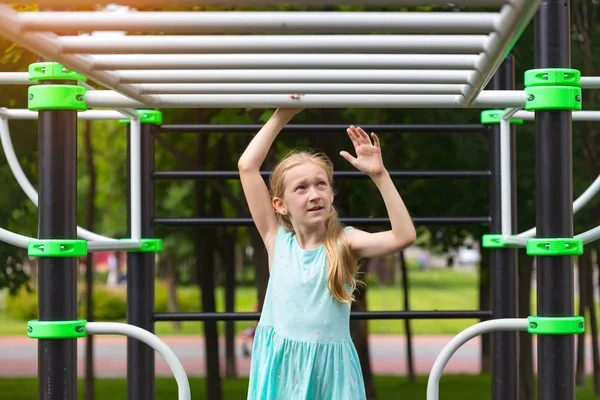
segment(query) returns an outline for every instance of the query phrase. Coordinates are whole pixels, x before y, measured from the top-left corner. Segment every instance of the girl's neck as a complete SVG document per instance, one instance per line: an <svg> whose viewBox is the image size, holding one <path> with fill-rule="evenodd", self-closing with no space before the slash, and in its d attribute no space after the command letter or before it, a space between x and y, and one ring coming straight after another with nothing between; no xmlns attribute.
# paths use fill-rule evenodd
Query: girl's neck
<svg viewBox="0 0 600 400"><path fill-rule="evenodd" d="M294 226L294 230L298 244L302 249L308 250L316 248L323 244L325 235L325 226L318 226L314 227L306 226Z"/></svg>

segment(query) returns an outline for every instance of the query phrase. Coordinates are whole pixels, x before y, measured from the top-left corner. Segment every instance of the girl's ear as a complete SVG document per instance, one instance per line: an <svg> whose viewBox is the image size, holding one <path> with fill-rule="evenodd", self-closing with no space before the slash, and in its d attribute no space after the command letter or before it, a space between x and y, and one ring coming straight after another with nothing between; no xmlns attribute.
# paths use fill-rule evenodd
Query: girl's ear
<svg viewBox="0 0 600 400"><path fill-rule="evenodd" d="M284 203L281 198L275 197L272 200L272 204L278 214L285 215L287 214L287 211Z"/></svg>

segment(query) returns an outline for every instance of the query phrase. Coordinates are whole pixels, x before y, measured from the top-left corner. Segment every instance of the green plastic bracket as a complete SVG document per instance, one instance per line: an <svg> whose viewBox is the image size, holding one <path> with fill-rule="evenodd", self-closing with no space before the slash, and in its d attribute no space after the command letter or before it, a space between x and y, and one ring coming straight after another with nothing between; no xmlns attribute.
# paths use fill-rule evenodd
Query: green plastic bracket
<svg viewBox="0 0 600 400"><path fill-rule="evenodd" d="M163 113L159 110L137 110L138 114L140 118L140 123L160 125L163 121ZM123 119L118 122L125 124L129 123L131 121L127 119Z"/></svg>
<svg viewBox="0 0 600 400"><path fill-rule="evenodd" d="M526 249L528 255L539 256L558 256L579 255L583 254L583 249L584 245L582 239L566 238L531 238L527 240Z"/></svg>
<svg viewBox="0 0 600 400"><path fill-rule="evenodd" d="M82 257L87 255L87 241L83 240L69 240L52 239L48 240L33 240L28 242L28 255L32 257Z"/></svg>
<svg viewBox="0 0 600 400"><path fill-rule="evenodd" d="M88 79L82 75L63 66L62 64L54 62L40 62L38 63L34 63L29 66L29 80L33 81L48 80L69 80L85 82Z"/></svg>
<svg viewBox="0 0 600 400"><path fill-rule="evenodd" d="M42 110L72 110L83 111L87 110L85 96L87 88L81 86L71 85L36 85L28 87L28 108L33 111Z"/></svg>
<svg viewBox="0 0 600 400"><path fill-rule="evenodd" d="M506 244L504 240L504 236L501 234L486 234L482 236L482 248L517 248L520 246L510 244Z"/></svg>
<svg viewBox="0 0 600 400"><path fill-rule="evenodd" d="M528 323L529 321L528 332L531 334L556 335L563 335L580 334L585 331L585 324L584 317L580 316L566 317L550 317L528 316Z"/></svg>
<svg viewBox="0 0 600 400"><path fill-rule="evenodd" d="M569 110L578 111L582 109L582 100L580 83L581 73L577 69L558 68L556 69L537 69L529 70L525 72L524 80L525 92L527 96L527 102L524 109L530 111L543 110Z"/></svg>
<svg viewBox="0 0 600 400"><path fill-rule="evenodd" d="M45 321L33 320L28 322L27 327L27 334L29 338L40 339L72 339L84 337L87 335L86 326L87 322L86 320L66 321Z"/></svg>
<svg viewBox="0 0 600 400"><path fill-rule="evenodd" d="M481 112L481 124L500 124L501 120L502 114L505 110L485 110ZM523 124L523 120L519 119L511 119L510 122L512 124Z"/></svg>
<svg viewBox="0 0 600 400"><path fill-rule="evenodd" d="M162 244L162 239L154 238L147 238L143 239L139 239L141 244L139 249L131 250L125 250L128 252L161 252L163 247ZM131 241L131 239L120 239L126 241Z"/></svg>

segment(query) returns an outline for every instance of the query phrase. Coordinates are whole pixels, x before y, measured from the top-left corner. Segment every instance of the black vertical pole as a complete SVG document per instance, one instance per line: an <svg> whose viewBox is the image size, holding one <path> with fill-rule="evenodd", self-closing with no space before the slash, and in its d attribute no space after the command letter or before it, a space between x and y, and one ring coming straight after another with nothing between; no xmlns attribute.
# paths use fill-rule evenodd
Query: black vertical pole
<svg viewBox="0 0 600 400"><path fill-rule="evenodd" d="M154 311L154 281L155 277L154 266L155 253L129 252L127 256L127 323L140 327L154 333L154 325L152 316ZM152 400L155 396L155 352L152 348L137 340L128 337L127 348L127 368L128 400ZM152 220L154 209L154 200L152 174L154 161L153 136L155 126L151 124L141 123L141 232L142 238L153 238ZM131 235L130 217L128 224L129 235ZM129 149L132 143L128 139Z"/></svg>
<svg viewBox="0 0 600 400"><path fill-rule="evenodd" d="M491 262L491 273L492 311L495 318L518 318L518 259L517 249L503 248L491 248L490 252ZM491 334L492 346L492 400L518 399L519 393L518 332L496 332ZM491 128L489 140L490 156L490 167L492 174L490 189L490 212L491 218L490 233L502 233L501 188L500 135L500 124L493 124ZM510 54L503 62L490 82L490 89L497 90L514 90L515 85L514 70L514 57ZM515 126L511 124L510 142L511 160L510 165L512 214L511 221L512 229L510 233L517 233L516 184L516 157Z"/></svg>
<svg viewBox="0 0 600 400"><path fill-rule="evenodd" d="M572 189L572 111L564 110L535 111L537 173L536 188L537 202L536 206L537 216L536 221L538 238L565 238L573 236ZM543 400L573 400L575 396L574 361L574 335L539 335L538 340L539 398ZM570 17L568 0L543 0L535 17L536 53L536 68L570 68ZM571 256L540 256L536 258L537 266L537 299L539 316L574 316L574 294L573 261Z"/></svg>
<svg viewBox="0 0 600 400"><path fill-rule="evenodd" d="M57 110L41 110L38 117L39 177L38 239L76 239L77 183L77 111ZM38 285L38 304L39 320L44 321L77 320L77 257L40 257L38 265L39 274ZM77 346L76 339L38 339L38 398L45 400L77 400ZM45 85L56 83L77 85L76 81L40 81Z"/></svg>

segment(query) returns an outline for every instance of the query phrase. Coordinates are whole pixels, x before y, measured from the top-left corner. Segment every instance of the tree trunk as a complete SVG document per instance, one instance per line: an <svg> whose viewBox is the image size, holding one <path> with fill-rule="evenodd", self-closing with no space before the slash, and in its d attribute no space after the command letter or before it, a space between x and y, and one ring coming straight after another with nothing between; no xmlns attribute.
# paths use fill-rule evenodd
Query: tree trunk
<svg viewBox="0 0 600 400"><path fill-rule="evenodd" d="M175 264L174 256L172 254L168 254L165 259L165 268L167 288L168 302L168 312L172 313L179 312L180 310L177 298L177 286L178 282L177 275L177 270ZM180 321L173 321L173 329L180 330L182 325Z"/></svg>
<svg viewBox="0 0 600 400"><path fill-rule="evenodd" d="M519 369L520 373L519 386L519 400L534 400L534 383L533 360L533 346L532 335L527 332L519 332L518 336L520 353L519 356ZM531 304L532 274L533 270L532 265L532 258L519 253L518 259L519 267L518 294L519 298L518 313L519 318L528 318L531 314Z"/></svg>
<svg viewBox="0 0 600 400"><path fill-rule="evenodd" d="M97 174L94 162L94 153L92 143L92 133L90 121L85 121L84 128L84 142L86 157L86 163L90 182L88 195L87 199L86 226L88 230L93 231L94 227L95 211L95 203L97 180ZM95 400L95 389L94 380L95 376L94 369L94 344L93 335L87 335L85 344L86 348L85 354L85 396L86 400ZM94 307L93 298L94 271L93 258L93 253L89 253L86 259L86 270L85 274L86 288L86 321L93 321L93 311Z"/></svg>
<svg viewBox="0 0 600 400"><path fill-rule="evenodd" d="M351 330L351 335L357 351L361 365L367 398L371 400L377 398L376 388L374 383L373 374L371 367L369 346L368 339L368 321L364 320L351 320L350 326ZM352 306L353 311L368 311L366 299L366 286L364 286L354 292L356 300ZM366 275L368 271L368 260L365 260L363 270Z"/></svg>
<svg viewBox="0 0 600 400"><path fill-rule="evenodd" d="M588 307L587 302L588 296L586 295L587 287L584 280L586 279L589 257L589 252L585 252L578 257L579 262L578 271L579 301L579 315L585 316L586 310ZM575 380L577 385L584 385L586 380L585 363L585 332L577 336L577 354Z"/></svg>
<svg viewBox="0 0 600 400"><path fill-rule="evenodd" d="M486 310L490 310L491 308L490 273L490 259L489 252L485 251L488 249L483 249L480 263L479 276L479 309ZM488 374L492 373L491 344L491 334L481 335L481 360L480 369L481 373Z"/></svg>
<svg viewBox="0 0 600 400"><path fill-rule="evenodd" d="M236 232L234 229L232 232L222 233L222 239L220 249L221 255L221 259L225 269L225 312L235 312L235 252ZM225 376L228 378L237 378L235 343L235 321L225 321L225 356L226 360L225 369Z"/></svg>
<svg viewBox="0 0 600 400"><path fill-rule="evenodd" d="M595 295L593 275L594 275L594 262L591 260L587 276L585 281L587 286L586 292L588 296L589 314L589 325L591 329L592 356L593 364L593 372L594 392L596 395L600 395L600 359L598 337L598 329L595 308ZM599 254L595 251L596 256Z"/></svg>
<svg viewBox="0 0 600 400"><path fill-rule="evenodd" d="M415 382L416 376L414 366L413 358L412 337L409 318L404 320L406 335L407 356L407 360L408 376L409 382ZM402 286L404 301L404 311L410 311L409 298L409 289L407 267L406 262L405 255L403 251L399 253L400 257L400 261L402 277Z"/></svg>
<svg viewBox="0 0 600 400"><path fill-rule="evenodd" d="M202 308L204 312L216 312L214 285L215 281L213 268L215 241L215 228L199 227L196 232L196 256L197 274L201 291ZM206 363L206 398L213 400L222 400L222 392L220 370L219 341L216 321L203 321L204 330ZM206 184L202 181L196 181L196 214L200 217L207 216L206 207ZM198 144L198 170L206 170L206 156L208 148L208 135L201 135Z"/></svg>

